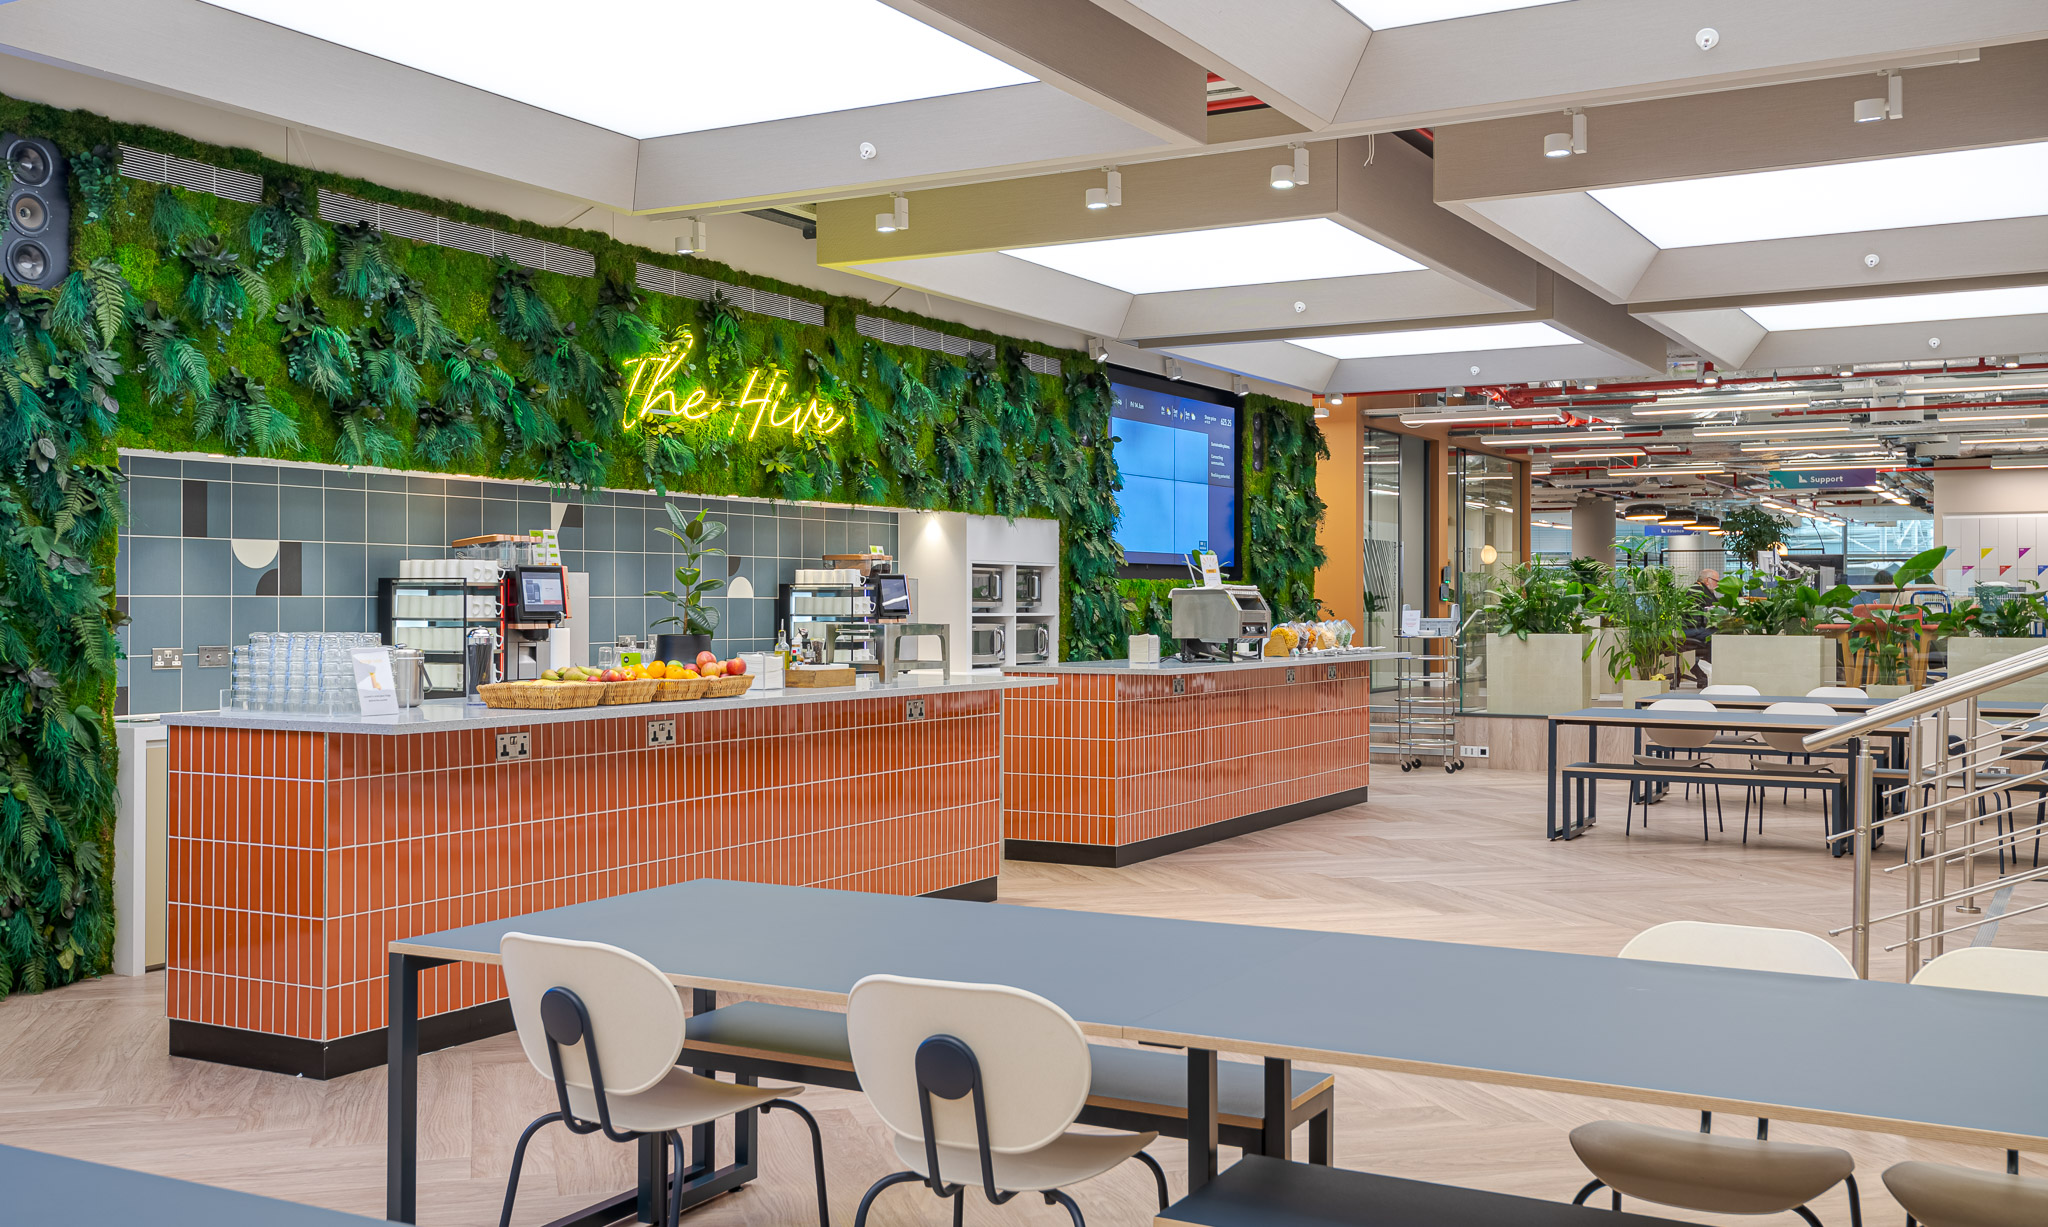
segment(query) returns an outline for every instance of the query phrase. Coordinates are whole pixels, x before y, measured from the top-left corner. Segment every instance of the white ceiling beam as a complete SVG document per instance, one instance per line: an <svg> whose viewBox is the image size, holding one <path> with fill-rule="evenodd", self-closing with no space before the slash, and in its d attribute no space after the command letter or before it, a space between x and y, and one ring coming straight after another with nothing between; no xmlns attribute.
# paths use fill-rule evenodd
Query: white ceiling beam
<svg viewBox="0 0 2048 1227"><path fill-rule="evenodd" d="M1624 302L1654 261L1660 249L1614 214L1585 193L1560 193L1512 199L1450 204L1446 211L1462 217L1536 261L1591 288L1611 302Z"/></svg>
<svg viewBox="0 0 2048 1227"><path fill-rule="evenodd" d="M1294 121L1311 129L1324 127L1334 119L1373 32L1332 0L1263 0L1256 4L1220 4L1205 0L1093 0L1100 7L1240 87Z"/></svg>
<svg viewBox="0 0 2048 1227"><path fill-rule="evenodd" d="M844 270L910 289L974 303L1002 311L1058 323L1089 334L1106 337L1120 337L1134 295L995 251L850 266Z"/></svg>
<svg viewBox="0 0 2048 1227"><path fill-rule="evenodd" d="M1976 222L1673 249L1659 252L1630 294L1631 312L1697 309L1708 305L1755 305L1767 302L1803 302L1988 288L2048 281L2048 217L2025 217ZM1875 268L1866 263L1869 255L1880 256Z"/></svg>
<svg viewBox="0 0 2048 1227"><path fill-rule="evenodd" d="M2039 314L1975 319L1936 321L1826 329L1766 332L1746 363L1751 368L1783 368L1832 364L1943 360L1969 364L1986 355L2041 352L2048 343L2048 315ZM1939 347L1929 346L1930 338L1939 338Z"/></svg>
<svg viewBox="0 0 2048 1227"><path fill-rule="evenodd" d="M1591 345L1580 345L1341 360L1321 391L1351 393L1400 391L1460 386L1543 382L1553 380L1593 378L1659 378L1666 373L1661 361L1653 367Z"/></svg>
<svg viewBox="0 0 2048 1227"><path fill-rule="evenodd" d="M1263 379L1306 391L1321 391L1328 386L1338 364L1335 358L1280 341L1247 344L1185 346L1162 353L1251 378Z"/></svg>
<svg viewBox="0 0 2048 1227"><path fill-rule="evenodd" d="M1036 0L1024 5L1005 0L882 0L895 9L1065 91L1167 143L1194 146L1207 142L1206 69L1198 62L1086 0Z"/></svg>
<svg viewBox="0 0 2048 1227"><path fill-rule="evenodd" d="M607 130L194 0L20 0L0 8L0 51L399 151L414 157L496 176L615 208L631 207L636 141Z"/></svg>
<svg viewBox="0 0 2048 1227"><path fill-rule="evenodd" d="M1441 203L1471 202L1929 153L2048 139L2048 42L1987 48L1978 62L1923 68L1902 73L1906 119L1856 124L1851 113L1856 99L1884 94L1883 83L1868 75L1589 108L1587 153L1561 159L1541 156L1543 137L1563 126L1561 114L1543 114L1437 128L1435 197Z"/></svg>
<svg viewBox="0 0 2048 1227"><path fill-rule="evenodd" d="M1137 295L1117 336L1152 347L1179 346L1231 339L1233 335L1276 330L1292 335L1325 335L1376 322L1404 322L1417 316L1458 317L1499 312L1504 305L1498 296L1479 290L1432 269Z"/></svg>
<svg viewBox="0 0 2048 1227"><path fill-rule="evenodd" d="M1677 96L1879 68L1912 57L1926 58L2048 37L2048 7L2037 0L1974 0L1931 8L1924 0L1721 0L1701 7L1624 0L1576 1L1379 31L1368 45L1335 121L1338 128L1381 131L1528 114L1580 104ZM1719 44L1704 52L1692 40L1705 25L1719 31Z"/></svg>
<svg viewBox="0 0 2048 1227"><path fill-rule="evenodd" d="M1755 320L1739 310L1725 309L1685 312L1649 313L1638 318L1656 328L1681 346L1689 348L1724 370L1746 369L1757 346L1767 334Z"/></svg>

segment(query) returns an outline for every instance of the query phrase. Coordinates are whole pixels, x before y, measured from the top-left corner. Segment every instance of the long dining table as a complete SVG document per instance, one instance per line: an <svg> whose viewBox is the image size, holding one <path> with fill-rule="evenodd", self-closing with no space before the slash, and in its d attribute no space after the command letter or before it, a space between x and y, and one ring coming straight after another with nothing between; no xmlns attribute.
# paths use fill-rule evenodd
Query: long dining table
<svg viewBox="0 0 2048 1227"><path fill-rule="evenodd" d="M1637 710L1659 700L1674 699L1704 699L1715 704L1717 709L1759 711L1778 703L1792 702L1825 704L1841 713L1862 713L1896 700L1890 698L1845 696L1706 694L1698 690L1673 690L1644 696L1637 700ZM1992 720L2031 719L2041 715L2042 705L2001 701L1979 700L1979 715Z"/></svg>
<svg viewBox="0 0 2048 1227"><path fill-rule="evenodd" d="M446 963L496 964L500 939L509 931L616 944L647 958L679 987L841 1008L859 979L873 973L1017 985L1060 1003L1090 1035L1186 1048L1188 1055L1190 1191L1218 1173L1217 1053L1264 1058L1270 1086L1287 1087L1293 1060L1392 1071L1883 1132L1997 1148L2048 1149L2048 1055L2035 1040L2048 1030L2048 999L1454 943L702 879L391 942L387 1218L417 1222L420 978ZM1899 1061L1900 1044L1936 1035L1963 1036L1998 1059L1962 1063ZM1763 1016L1775 1020L1772 1044L1728 1044ZM1267 1154L1288 1157L1285 1136L1270 1139Z"/></svg>

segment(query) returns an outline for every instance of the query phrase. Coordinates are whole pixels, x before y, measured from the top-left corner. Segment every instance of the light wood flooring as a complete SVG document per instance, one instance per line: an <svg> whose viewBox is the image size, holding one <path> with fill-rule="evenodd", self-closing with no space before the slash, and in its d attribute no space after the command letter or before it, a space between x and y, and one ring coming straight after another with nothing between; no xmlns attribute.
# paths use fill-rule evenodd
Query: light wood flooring
<svg viewBox="0 0 2048 1227"><path fill-rule="evenodd" d="M1849 865L1817 851L1818 809L1772 802L1769 835L1739 843L1739 793L1725 835L1703 844L1695 805L1673 800L1655 808L1652 831L1623 839L1618 803L1589 837L1566 845L1543 841L1541 776L1475 768L1450 777L1433 767L1410 774L1375 766L1372 803L1117 871L1006 862L1001 887L1005 902L1608 954L1650 923L1688 918L1825 930L1848 919ZM381 1069L321 1083L166 1057L162 975L98 981L0 1002L0 1141L367 1214L382 1208L385 1080ZM1697 1118L1679 1111L1402 1075L1340 1071L1336 1160L1342 1165L1567 1201L1586 1178L1564 1140L1569 1128L1602 1115L1690 1126ZM512 1143L525 1122L552 1106L551 1093L507 1036L423 1057L422 1224L495 1224ZM517 1224L538 1224L628 1184L630 1148L547 1130L527 1166ZM797 1120L780 1113L764 1120L764 1179L687 1216L698 1227L812 1223L808 1138ZM857 1094L812 1090L802 1096L825 1126L835 1220L848 1225L862 1190L893 1167L882 1129ZM2001 1154L1781 1123L1772 1137L1842 1144L1857 1156L1871 1224L1902 1223L1877 1174L1906 1156L1999 1167ZM1095 1227L1138 1227L1151 1221L1149 1176L1130 1165L1075 1192ZM909 1186L886 1193L872 1221L878 1225L948 1223L944 1206ZM970 1201L972 1224L1065 1224L1063 1211L1021 1197L1001 1209ZM2048 911L2007 921L1997 944L2048 948ZM1774 1020L1761 1016L1750 1031L1710 1039L1728 1045L1770 1045ZM1165 1140L1154 1147L1180 1190L1185 1148ZM1815 1207L1829 1227L1848 1223L1843 1196L1832 1193ZM1877 959L1878 974L1899 978L1897 954ZM1843 1069L1843 1078L1886 1077L1877 1069ZM80 1222L104 1223L82 1196Z"/></svg>

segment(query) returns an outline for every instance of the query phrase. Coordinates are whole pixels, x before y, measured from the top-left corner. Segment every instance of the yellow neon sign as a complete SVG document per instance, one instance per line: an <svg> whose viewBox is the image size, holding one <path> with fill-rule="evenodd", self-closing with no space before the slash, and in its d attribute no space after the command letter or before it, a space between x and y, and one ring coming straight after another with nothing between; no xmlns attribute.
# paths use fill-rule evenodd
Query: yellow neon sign
<svg viewBox="0 0 2048 1227"><path fill-rule="evenodd" d="M621 363L631 376L625 392L624 428L630 430L655 417L678 417L691 422L704 422L723 412L728 437L738 437L744 425L746 439L756 439L764 426L799 439L809 434L828 437L846 424L847 415L815 398L801 404L783 399L789 385L784 373L769 366L749 369L740 397L730 408L703 388L693 389L679 399L674 384L694 345L694 335L687 329L677 329L650 354Z"/></svg>

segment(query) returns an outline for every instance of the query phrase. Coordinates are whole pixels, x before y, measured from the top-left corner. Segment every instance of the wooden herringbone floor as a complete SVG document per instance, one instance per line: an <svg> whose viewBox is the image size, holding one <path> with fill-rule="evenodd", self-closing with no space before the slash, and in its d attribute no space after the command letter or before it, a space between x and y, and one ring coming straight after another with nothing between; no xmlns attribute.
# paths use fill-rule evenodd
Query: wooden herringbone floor
<svg viewBox="0 0 2048 1227"><path fill-rule="evenodd" d="M1739 843L1739 797L1726 836L1701 842L1696 807L1675 800L1656 807L1653 831L1624 840L1617 810L1587 838L1564 846L1541 839L1541 777L1473 769L1454 776L1376 768L1372 803L1119 871L1005 863L1001 893L1007 902L1608 954L1648 924L1687 917L1823 931L1846 920L1850 867L1817 851L1818 810L1772 803L1770 835ZM103 980L0 1003L0 1141L374 1215L382 1208L384 1073L375 1069L323 1084L166 1057L162 976ZM1605 1115L1688 1126L1697 1120L1677 1111L1390 1074L1340 1072L1337 1162L1397 1174L1566 1200L1586 1178L1564 1142L1571 1126ZM551 1106L551 1096L508 1036L423 1058L422 1224L495 1224L511 1145L523 1123ZM517 1223L538 1224L628 1183L628 1148L547 1131L529 1163ZM765 1178L689 1216L698 1227L812 1223L807 1136L786 1113L764 1121ZM848 1224L862 1189L892 1166L880 1127L857 1094L809 1091L803 1097L825 1124L835 1218ZM1996 1167L1994 1153L1784 1123L1771 1136L1844 1145L1857 1156L1872 1224L1903 1221L1876 1176L1886 1165L1909 1156ZM1151 1222L1149 1180L1134 1165L1076 1191L1096 1227L1132 1227ZM941 1205L913 1187L889 1192L873 1220L879 1225L949 1222ZM1001 1209L970 1203L976 1224L1064 1224L1063 1212L1021 1198ZM2007 921L1997 944L2048 948L2048 911ZM1752 1030L1712 1041L1739 1046L1771 1044L1774 1020L1763 1016ZM1840 1194L1816 1207L1831 1227L1848 1221ZM1185 1165L1180 1143L1154 1147L1171 1173ZM1897 979L1899 955L1881 957L1877 972ZM1844 1078L1884 1078L1880 1069L1842 1069Z"/></svg>

